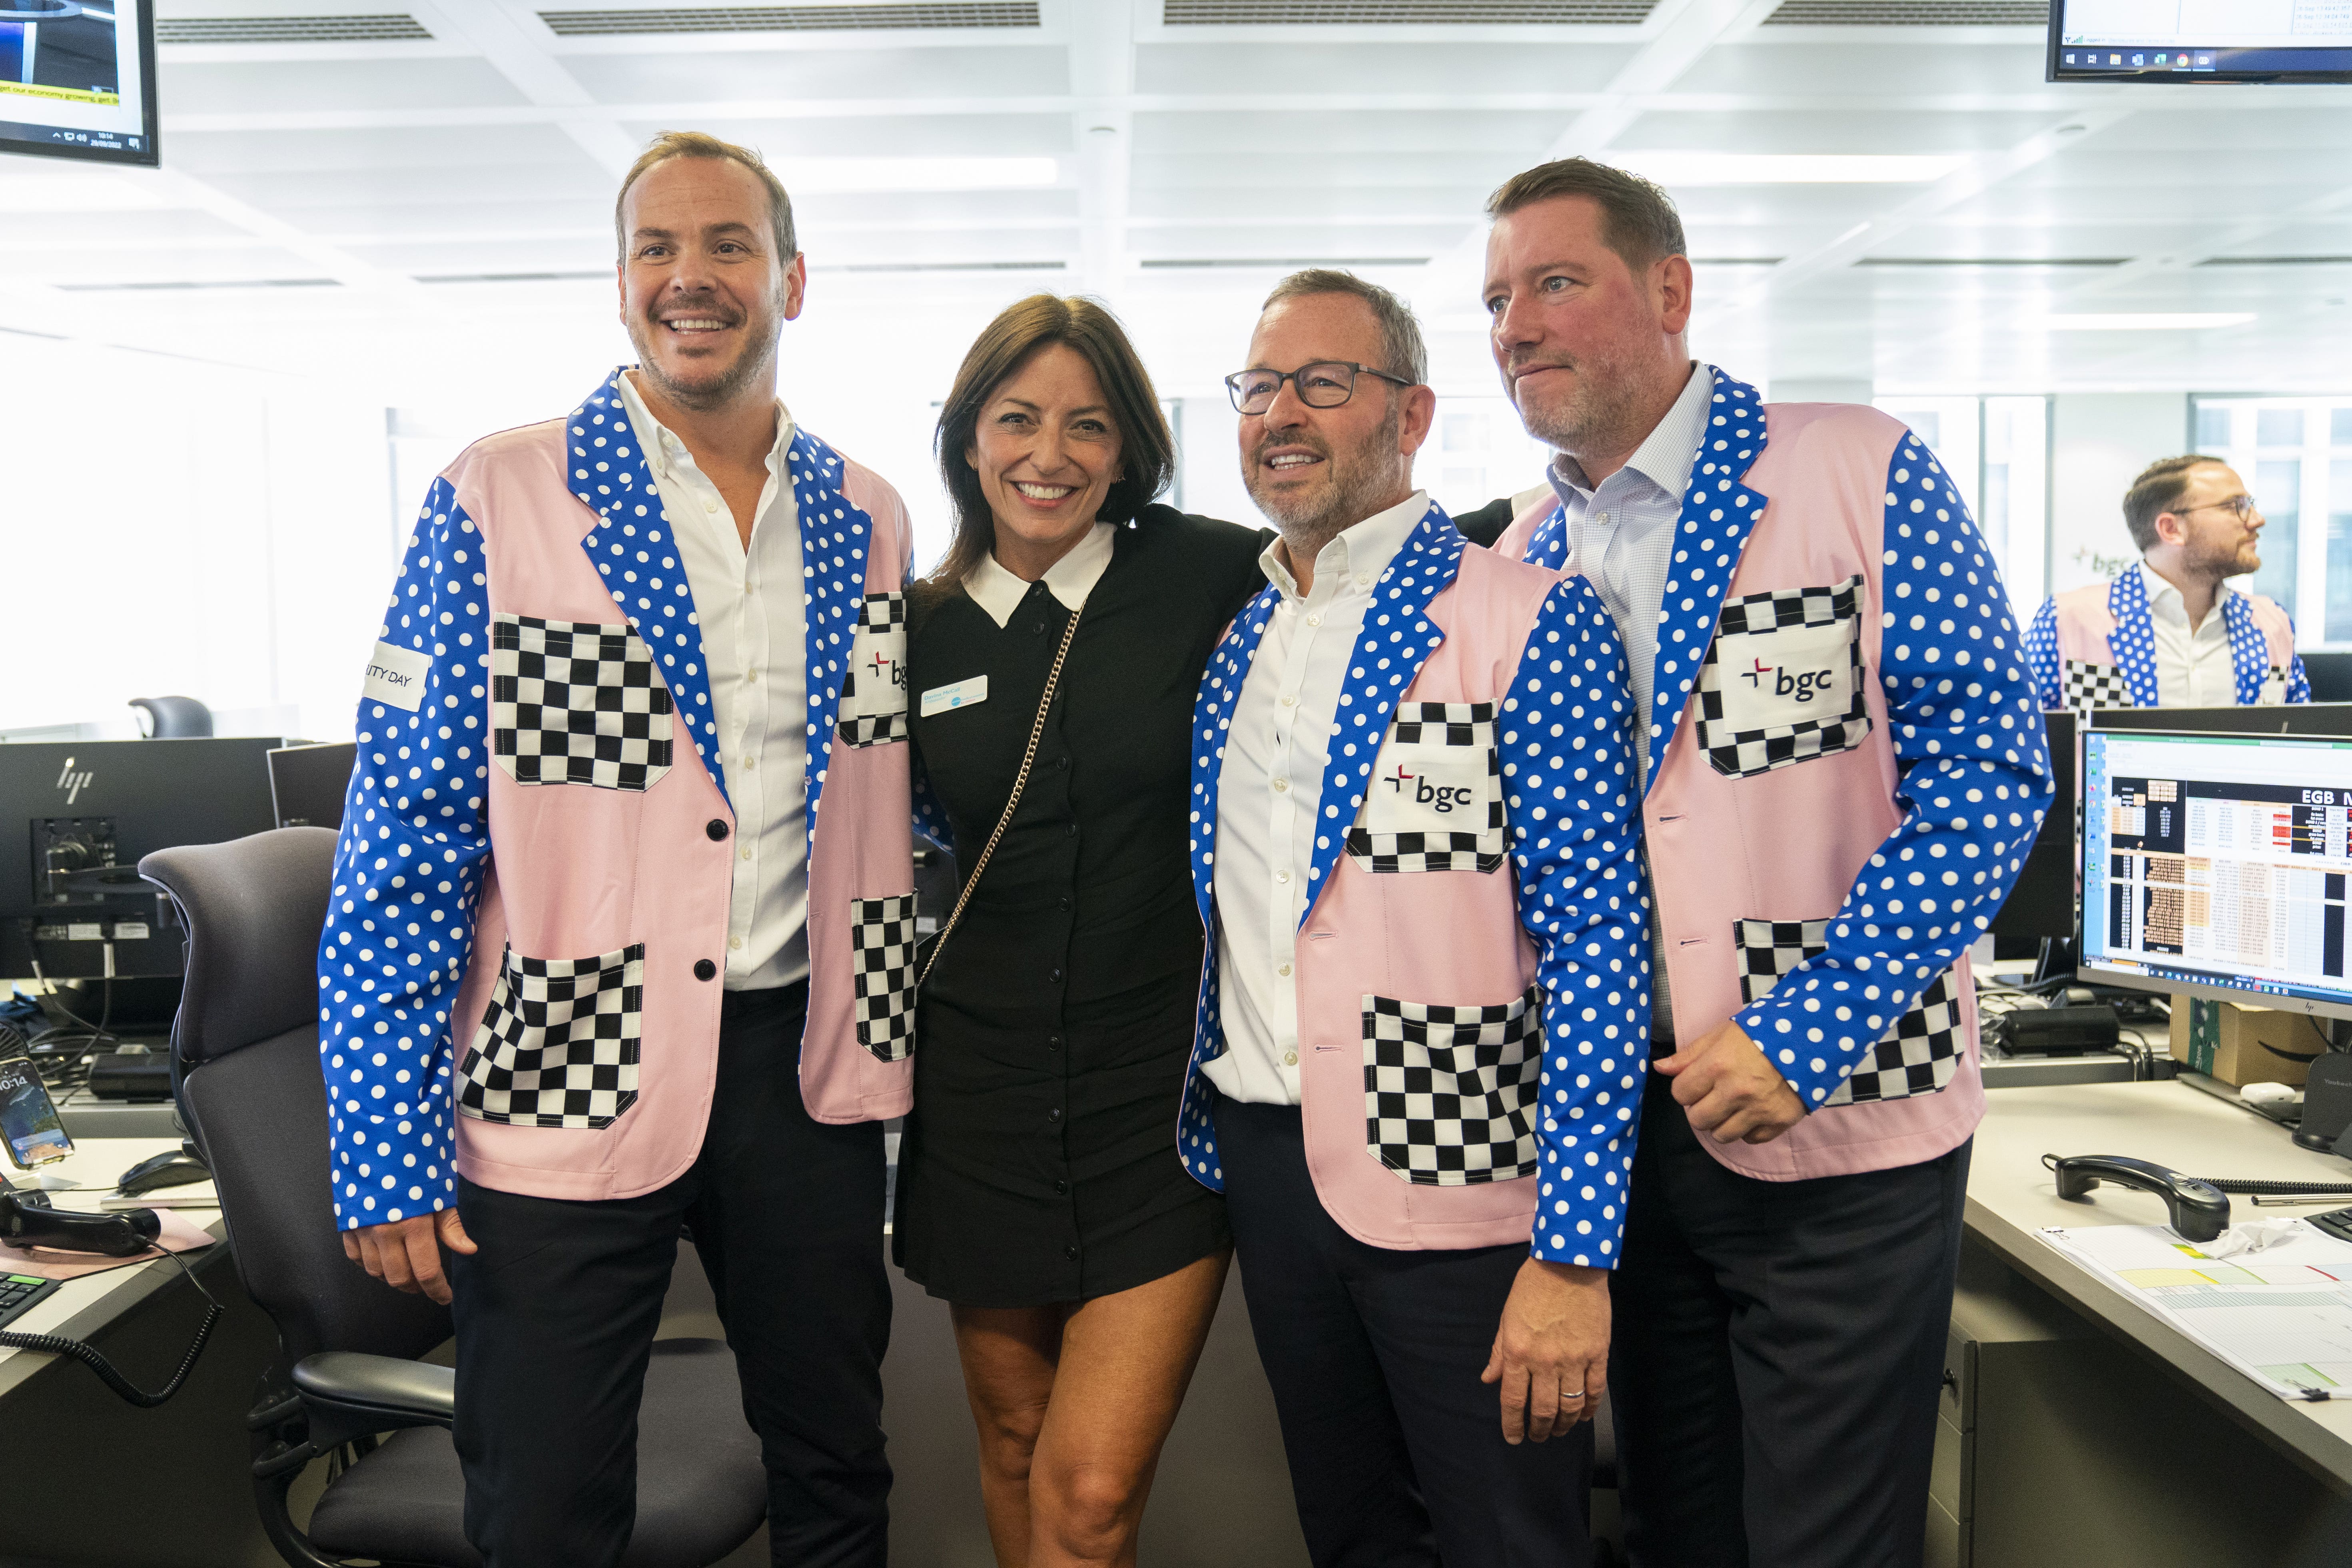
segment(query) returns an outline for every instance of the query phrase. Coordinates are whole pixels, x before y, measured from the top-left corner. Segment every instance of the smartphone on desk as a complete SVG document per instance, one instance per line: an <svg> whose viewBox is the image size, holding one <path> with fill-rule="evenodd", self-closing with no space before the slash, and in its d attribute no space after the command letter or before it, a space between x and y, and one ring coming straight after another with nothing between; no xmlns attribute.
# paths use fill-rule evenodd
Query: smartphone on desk
<svg viewBox="0 0 2352 1568"><path fill-rule="evenodd" d="M74 1148L34 1064L25 1056L0 1058L0 1143L12 1165L28 1171L67 1158Z"/></svg>

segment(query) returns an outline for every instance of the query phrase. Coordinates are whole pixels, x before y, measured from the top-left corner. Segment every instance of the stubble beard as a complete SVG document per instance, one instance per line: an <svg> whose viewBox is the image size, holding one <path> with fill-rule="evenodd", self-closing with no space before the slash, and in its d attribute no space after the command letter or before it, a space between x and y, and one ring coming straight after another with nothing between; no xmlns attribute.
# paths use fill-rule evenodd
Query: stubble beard
<svg viewBox="0 0 2352 1568"><path fill-rule="evenodd" d="M762 320L748 320L745 345L733 363L719 370L715 380L680 381L669 374L654 350L662 325L649 317L632 320L630 335L638 358L638 373L660 395L677 406L701 414L725 408L748 386L767 377L776 363L782 316L782 296L779 290Z"/></svg>
<svg viewBox="0 0 2352 1568"><path fill-rule="evenodd" d="M1395 458L1401 427L1401 410L1392 400L1382 425L1346 454L1323 450L1324 463L1332 479L1319 495L1282 495L1263 485L1261 467L1255 453L1244 479L1245 488L1262 512L1276 524L1293 563L1309 560L1336 535L1368 518L1396 487ZM1320 447L1317 442L1294 438L1290 442L1262 441L1258 449L1279 443Z"/></svg>
<svg viewBox="0 0 2352 1568"><path fill-rule="evenodd" d="M2252 574L2259 570L2261 563L2257 541L2245 540L2225 548L2200 545L2194 553L2184 552L2183 568L2189 574L2206 578L2217 584L2229 577Z"/></svg>
<svg viewBox="0 0 2352 1568"><path fill-rule="evenodd" d="M1514 400L1528 436L1580 462L1590 457L1622 453L1638 442L1636 405L1639 400L1636 388L1618 365L1605 359L1589 356L1568 362L1576 380L1565 398L1550 404L1519 401L1514 386Z"/></svg>

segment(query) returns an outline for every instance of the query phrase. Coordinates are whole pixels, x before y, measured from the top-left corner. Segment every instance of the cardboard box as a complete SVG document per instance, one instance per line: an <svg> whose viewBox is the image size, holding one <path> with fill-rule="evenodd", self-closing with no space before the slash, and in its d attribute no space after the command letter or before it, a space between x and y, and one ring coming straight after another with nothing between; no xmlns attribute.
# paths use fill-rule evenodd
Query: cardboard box
<svg viewBox="0 0 2352 1568"><path fill-rule="evenodd" d="M2235 1087L2255 1082L2277 1082L2295 1086L2304 1084L2311 1059L2327 1048L2324 1025L2300 1013L2174 995L2171 1011L2170 1055L2189 1068Z"/></svg>

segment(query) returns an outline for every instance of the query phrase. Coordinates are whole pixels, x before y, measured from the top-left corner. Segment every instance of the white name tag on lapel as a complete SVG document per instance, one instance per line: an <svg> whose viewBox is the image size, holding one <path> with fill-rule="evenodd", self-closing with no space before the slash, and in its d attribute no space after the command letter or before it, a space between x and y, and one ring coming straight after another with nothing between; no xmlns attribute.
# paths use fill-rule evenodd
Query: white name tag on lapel
<svg viewBox="0 0 2352 1568"><path fill-rule="evenodd" d="M1725 720L1743 731L1839 717L1852 707L1855 683L1850 651L1855 626L1851 619L1819 626L1793 625L1765 632L1719 635L1717 645Z"/></svg>
<svg viewBox="0 0 2352 1568"><path fill-rule="evenodd" d="M922 693L920 700L921 716L929 718L940 712L984 702L988 695L988 677L982 676L950 685L931 689Z"/></svg>
<svg viewBox="0 0 2352 1568"><path fill-rule="evenodd" d="M425 678L430 668L430 657L421 651L402 648L379 641L372 653L363 681L362 700L382 703L413 712L418 710L423 698Z"/></svg>

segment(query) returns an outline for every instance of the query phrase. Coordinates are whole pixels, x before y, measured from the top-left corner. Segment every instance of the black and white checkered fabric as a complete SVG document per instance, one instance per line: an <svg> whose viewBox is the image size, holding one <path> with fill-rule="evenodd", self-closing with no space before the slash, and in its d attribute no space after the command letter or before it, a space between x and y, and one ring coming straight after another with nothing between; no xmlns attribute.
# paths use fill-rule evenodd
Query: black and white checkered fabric
<svg viewBox="0 0 2352 1568"><path fill-rule="evenodd" d="M2099 710L2136 707L2135 700L2120 669L2115 666L2067 658L2063 664L2062 706L2081 714Z"/></svg>
<svg viewBox="0 0 2352 1568"><path fill-rule="evenodd" d="M1824 1106L1876 1102L1938 1092L1950 1082L1965 1047L1953 971L1948 969L1931 982L1912 1009L1899 1017ZM1780 978L1825 948L1828 921L1735 921L1735 939L1743 1003L1751 1003L1771 991Z"/></svg>
<svg viewBox="0 0 2352 1568"><path fill-rule="evenodd" d="M851 901L853 1006L858 1042L877 1058L887 1063L905 1058L913 1050L917 973L916 899L911 895Z"/></svg>
<svg viewBox="0 0 2352 1568"><path fill-rule="evenodd" d="M1483 1006L1444 1006L1409 1003L1367 994L1363 999L1363 1059L1369 1152L1385 1167L1413 1185L1458 1186L1511 1180L1535 1173L1540 1157L1536 1131L1542 1059L1541 1000L1538 988L1512 1002Z"/></svg>
<svg viewBox="0 0 2352 1568"><path fill-rule="evenodd" d="M1505 805L1495 730L1496 704L1486 703L1400 703L1374 771L1375 782L1400 748L1418 748L1425 757L1435 747L1483 766L1490 797L1479 819L1455 830L1374 833L1359 825L1349 829L1345 850L1362 868L1378 874L1454 870L1491 871L1505 858Z"/></svg>
<svg viewBox="0 0 2352 1568"><path fill-rule="evenodd" d="M1699 742L1717 773L1735 778L1752 776L1858 746L1871 731L1864 693L1859 605L1864 578L1857 574L1834 586L1771 591L1727 600L1717 619L1717 640L1711 644L1698 677L1696 692ZM1842 712L1791 723L1741 729L1727 716L1726 673L1719 663L1720 639L1725 636L1766 634L1787 627L1832 626L1842 622L1852 628L1846 654L1851 673L1851 701Z"/></svg>
<svg viewBox="0 0 2352 1568"><path fill-rule="evenodd" d="M861 604L851 664L843 683L838 732L844 743L859 748L908 738L904 648L907 609L905 593L896 591L866 595Z"/></svg>
<svg viewBox="0 0 2352 1568"><path fill-rule="evenodd" d="M570 784L642 792L669 770L672 757L673 698L658 676L651 651L629 626L560 622L499 613L491 625L493 752L499 765L521 784Z"/></svg>
<svg viewBox="0 0 2352 1568"><path fill-rule="evenodd" d="M616 952L580 960L533 959L507 951L481 1024L457 1068L459 1112L485 1121L528 1127L596 1130L611 1125L637 1098L643 1003L644 945L635 944Z"/></svg>

